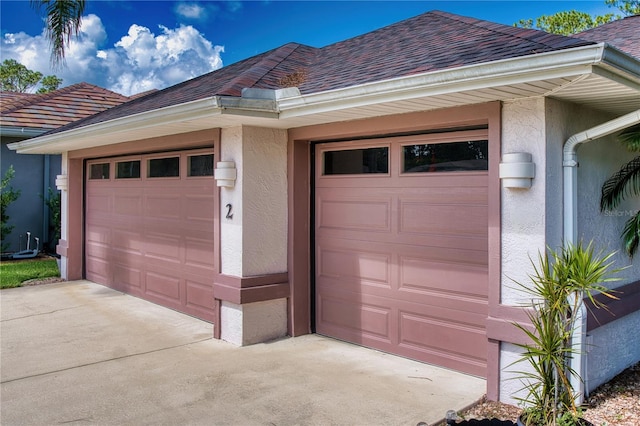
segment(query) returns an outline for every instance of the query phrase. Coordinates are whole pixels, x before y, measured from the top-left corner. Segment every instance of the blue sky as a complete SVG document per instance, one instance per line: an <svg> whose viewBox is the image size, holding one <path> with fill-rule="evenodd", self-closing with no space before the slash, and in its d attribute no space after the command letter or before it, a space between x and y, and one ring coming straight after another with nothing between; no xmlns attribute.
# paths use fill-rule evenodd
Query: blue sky
<svg viewBox="0 0 640 426"><path fill-rule="evenodd" d="M55 74L64 79L63 85L86 81L127 95L154 88L162 88L274 48L290 41L320 47L377 29L431 10L440 10L511 25L520 19L574 9L594 14L615 12L604 4L604 0L584 1L326 1L176 1L148 0L142 1L88 0L80 38L74 41L67 54L66 67L56 70L50 69L48 47L42 34L43 24L41 18L30 5L29 0L1 0L0 5L1 37L0 59L12 58L46 75Z"/></svg>

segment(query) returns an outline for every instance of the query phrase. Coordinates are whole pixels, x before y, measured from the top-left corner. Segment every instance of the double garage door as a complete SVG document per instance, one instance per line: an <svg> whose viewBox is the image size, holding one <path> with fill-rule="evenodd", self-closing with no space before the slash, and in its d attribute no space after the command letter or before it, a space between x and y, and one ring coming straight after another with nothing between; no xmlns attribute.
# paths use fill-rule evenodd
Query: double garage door
<svg viewBox="0 0 640 426"><path fill-rule="evenodd" d="M214 198L216 187L213 177L213 154L211 150L193 150L158 154L97 159L86 162L85 231L85 272L88 279L208 321L214 321L212 283L215 271Z"/></svg>
<svg viewBox="0 0 640 426"><path fill-rule="evenodd" d="M315 176L315 247L316 329L318 333L388 352L480 376L486 376L487 344L485 326L487 316L488 262L488 146L486 130L323 144L316 145Z"/></svg>

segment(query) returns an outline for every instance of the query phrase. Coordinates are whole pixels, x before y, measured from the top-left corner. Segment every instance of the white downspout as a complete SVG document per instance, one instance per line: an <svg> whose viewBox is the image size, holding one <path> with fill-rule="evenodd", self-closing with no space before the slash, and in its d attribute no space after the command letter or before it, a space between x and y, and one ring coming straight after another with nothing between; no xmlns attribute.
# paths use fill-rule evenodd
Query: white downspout
<svg viewBox="0 0 640 426"><path fill-rule="evenodd" d="M633 112L574 135L565 142L563 150L563 171L564 175L563 184L563 228L565 244L575 244L577 239L577 170L578 164L577 149L580 144L609 135L640 123L640 109ZM579 353L571 359L571 368L578 373L579 377L571 377L571 382L574 390L578 395L577 403L582 404L585 392L584 382L580 379L585 373L584 363L586 351L586 309L581 303L577 318L577 325L572 336L573 346Z"/></svg>

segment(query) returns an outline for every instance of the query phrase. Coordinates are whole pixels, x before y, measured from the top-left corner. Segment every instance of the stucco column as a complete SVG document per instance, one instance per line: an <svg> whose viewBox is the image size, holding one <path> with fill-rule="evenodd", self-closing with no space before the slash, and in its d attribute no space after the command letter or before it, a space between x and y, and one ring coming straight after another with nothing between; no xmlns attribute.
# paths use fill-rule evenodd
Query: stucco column
<svg viewBox="0 0 640 426"><path fill-rule="evenodd" d="M287 305L282 283L278 283L287 270L287 134L284 130L250 127L238 127L221 130L221 153L219 161L234 161L238 176L233 188L221 188L220 199L220 248L222 282L226 287L218 285L214 288L214 297L220 298L220 338L239 345L247 345L284 336L287 330Z"/></svg>

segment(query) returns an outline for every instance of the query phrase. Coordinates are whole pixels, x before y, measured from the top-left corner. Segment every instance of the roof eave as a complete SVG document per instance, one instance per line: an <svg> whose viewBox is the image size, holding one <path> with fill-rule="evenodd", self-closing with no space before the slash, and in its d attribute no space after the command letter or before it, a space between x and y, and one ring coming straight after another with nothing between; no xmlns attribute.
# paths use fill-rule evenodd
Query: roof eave
<svg viewBox="0 0 640 426"><path fill-rule="evenodd" d="M478 64L430 72L322 92L287 98L279 101L280 118L283 119L372 104L398 101L404 99L418 98L494 87L552 78L577 76L591 73L593 67L604 63L605 58L614 67L624 73L635 72L636 78L640 75L637 68L638 61L604 44L605 43Z"/></svg>
<svg viewBox="0 0 640 426"><path fill-rule="evenodd" d="M90 148L149 137L158 136L150 130L160 125L170 125L174 123L192 122L218 115L241 115L266 118L277 118L276 105L274 101L264 100L244 99L229 97L213 96L207 98L144 112L112 120L92 124L23 141L8 144L8 148L22 154L57 154L78 149ZM194 130L185 125L184 132ZM97 136L109 134L109 138L101 138ZM131 135L145 135L136 138Z"/></svg>

